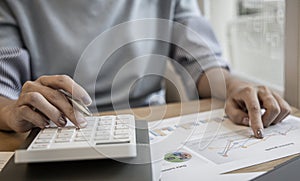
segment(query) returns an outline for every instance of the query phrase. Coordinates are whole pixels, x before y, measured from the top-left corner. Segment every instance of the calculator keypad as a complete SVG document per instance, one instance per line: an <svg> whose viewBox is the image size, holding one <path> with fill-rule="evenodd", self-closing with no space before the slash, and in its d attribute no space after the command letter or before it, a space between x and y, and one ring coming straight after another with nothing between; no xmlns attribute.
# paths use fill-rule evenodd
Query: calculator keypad
<svg viewBox="0 0 300 181"><path fill-rule="evenodd" d="M112 144L116 144L129 143L132 139L132 132L134 128L134 115L119 115L117 116L108 116L90 117L86 117L88 124L86 128L79 129L72 126L65 127L61 128L55 127L50 127L40 131L40 132L35 139L31 144L27 150L33 150L57 148L77 147L84 146L91 146Z"/></svg>

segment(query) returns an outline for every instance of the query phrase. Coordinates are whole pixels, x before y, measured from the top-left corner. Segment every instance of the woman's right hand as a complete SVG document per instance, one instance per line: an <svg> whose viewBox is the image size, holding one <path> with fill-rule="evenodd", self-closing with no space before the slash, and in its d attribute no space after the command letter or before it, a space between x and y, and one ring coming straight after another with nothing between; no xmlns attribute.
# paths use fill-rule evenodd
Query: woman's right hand
<svg viewBox="0 0 300 181"><path fill-rule="evenodd" d="M78 110L74 109L72 105L59 89L62 89L70 93L76 99L81 101L86 105L90 105L92 101L90 97L85 90L68 76L64 75L55 75L51 76L41 76L35 81L27 81L23 86L19 98L16 100L5 100L1 98L0 102L5 102L5 104L0 103L1 105L1 121L5 121L7 129L13 130L19 132L25 132L30 130L31 128L36 127L44 128L49 124L49 120L53 121L56 125L61 127L65 126L67 117L76 127L85 127L87 123L83 115Z"/></svg>

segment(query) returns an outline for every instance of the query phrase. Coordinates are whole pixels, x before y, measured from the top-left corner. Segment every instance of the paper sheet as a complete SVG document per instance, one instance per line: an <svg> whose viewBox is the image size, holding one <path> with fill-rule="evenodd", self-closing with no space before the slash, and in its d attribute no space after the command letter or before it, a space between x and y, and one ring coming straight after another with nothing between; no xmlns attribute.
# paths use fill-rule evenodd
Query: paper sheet
<svg viewBox="0 0 300 181"><path fill-rule="evenodd" d="M0 171L3 169L6 164L13 154L15 152L0 152Z"/></svg>
<svg viewBox="0 0 300 181"><path fill-rule="evenodd" d="M189 180L190 181L206 180L223 181L233 181L250 180L266 172L243 173L235 174L220 174L218 169L212 165L207 163L206 161L189 152L183 148L183 149L177 151L172 155L172 154L165 156L169 159L161 161L161 173L159 178L163 181ZM173 155L177 156L183 153L185 154L184 159L180 160L172 159ZM160 180L156 178L155 180Z"/></svg>
<svg viewBox="0 0 300 181"><path fill-rule="evenodd" d="M224 118L224 110L213 110L213 111L189 115L151 122L149 122L149 134L151 146L151 156L156 162L156 170L161 170L161 177L173 175L178 175L172 178L179 178L182 173L184 177L185 169L190 174L199 172L199 170L203 171L211 176L241 168L299 153L300 147L300 119L293 116L289 116L280 124L265 129L265 139L255 139L250 128L233 124L230 120ZM166 156L168 160L173 159L176 163L166 163ZM189 159L186 157L192 157Z"/></svg>

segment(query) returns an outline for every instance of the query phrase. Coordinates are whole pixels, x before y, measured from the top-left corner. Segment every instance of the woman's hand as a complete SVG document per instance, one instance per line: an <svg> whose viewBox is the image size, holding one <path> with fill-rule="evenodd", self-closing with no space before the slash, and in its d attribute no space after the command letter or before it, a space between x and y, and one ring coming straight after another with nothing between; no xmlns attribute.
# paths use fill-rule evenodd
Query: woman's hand
<svg viewBox="0 0 300 181"><path fill-rule="evenodd" d="M85 90L71 79L71 78L65 75L55 75L53 76L42 76L35 81L27 81L23 86L19 98L16 100L11 100L1 97L0 102L0 111L2 119L1 122L5 122L8 130L13 130L19 132L25 132L36 126L42 128L43 128L49 125L49 120L53 121L58 126L65 126L67 117L76 127L85 127L87 123L83 115L78 110L74 109L65 96L58 90L62 89L70 93L76 99L81 101L87 105L91 104L91 99Z"/></svg>
<svg viewBox="0 0 300 181"><path fill-rule="evenodd" d="M225 111L228 116L231 120L237 124L243 125L251 127L254 133L255 137L259 138L263 138L263 129L280 122L287 116L291 113L291 109L288 103L280 97L277 93L273 92L265 86L255 86L251 84L243 82L233 78L231 82L228 78L227 87L227 98L226 102ZM262 109L266 109L263 115L262 113Z"/></svg>
<svg viewBox="0 0 300 181"><path fill-rule="evenodd" d="M228 117L234 122L241 125L250 126L253 130L255 137L259 138L263 138L263 129L271 125L276 124L282 121L291 111L291 109L288 103L280 97L277 93L273 92L265 86L256 86L252 84L244 82L237 78L231 75L226 69L220 68L212 68L205 72L205 73L200 79L198 85L198 89L200 97L215 97L226 100L225 111ZM263 115L262 113L262 109L266 109Z"/></svg>

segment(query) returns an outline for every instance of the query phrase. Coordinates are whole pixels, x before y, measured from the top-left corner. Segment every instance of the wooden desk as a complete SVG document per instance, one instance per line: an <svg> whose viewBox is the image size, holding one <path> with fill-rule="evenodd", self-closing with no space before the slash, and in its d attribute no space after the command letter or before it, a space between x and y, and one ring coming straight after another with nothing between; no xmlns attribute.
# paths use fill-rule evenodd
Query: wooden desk
<svg viewBox="0 0 300 181"><path fill-rule="evenodd" d="M135 108L130 110L122 110L114 112L109 112L101 113L101 115L116 114L126 113L130 113L135 115L137 120L138 119L152 121L164 118L168 118L177 116L199 112L208 111L212 109L224 108L224 102L213 99L206 99L199 101L194 101L182 103L178 103L170 104L162 106L155 106L139 108ZM29 133L24 133L22 134L18 133L0 132L0 151L13 151L17 149L24 141ZM280 159L265 163L241 169L231 172L232 173L254 172L257 171L266 171L271 169L275 166L296 156L288 156L290 157ZM300 111L294 109L292 114L300 117Z"/></svg>

